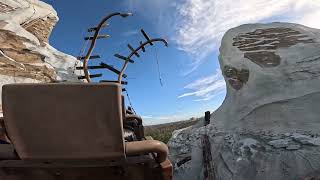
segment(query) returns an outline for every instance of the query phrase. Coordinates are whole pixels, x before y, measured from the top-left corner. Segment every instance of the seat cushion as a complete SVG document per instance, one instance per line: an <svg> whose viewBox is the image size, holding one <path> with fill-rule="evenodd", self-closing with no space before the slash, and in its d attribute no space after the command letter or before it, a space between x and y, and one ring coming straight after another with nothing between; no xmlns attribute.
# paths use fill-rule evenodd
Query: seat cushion
<svg viewBox="0 0 320 180"><path fill-rule="evenodd" d="M118 83L88 84L69 84L12 84L3 86L2 96L4 117L5 124L8 135L14 146L20 158L25 160L36 159L54 160L59 159L115 159L124 158L124 148L122 124L121 87Z"/></svg>
<svg viewBox="0 0 320 180"><path fill-rule="evenodd" d="M0 160L15 160L19 159L18 155L17 155L13 146L14 145L8 144L0 144Z"/></svg>

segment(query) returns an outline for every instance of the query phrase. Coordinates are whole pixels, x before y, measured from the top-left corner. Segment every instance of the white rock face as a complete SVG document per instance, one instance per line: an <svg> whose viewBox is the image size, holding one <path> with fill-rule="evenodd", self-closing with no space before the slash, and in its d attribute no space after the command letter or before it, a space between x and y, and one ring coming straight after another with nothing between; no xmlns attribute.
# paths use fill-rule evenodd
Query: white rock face
<svg viewBox="0 0 320 180"><path fill-rule="evenodd" d="M49 5L38 0L0 0L0 86L10 83L35 82L71 81L78 82L76 74L74 74L75 64L80 62L75 57L65 54L55 49L48 44L48 39L54 26L58 20L57 12Z"/></svg>
<svg viewBox="0 0 320 180"><path fill-rule="evenodd" d="M298 179L320 175L320 89L320 30L310 28L296 24L282 23L272 23L270 24L255 24L245 25L229 30L225 35L222 41L219 58L222 71L227 84L227 95L221 107L211 115L211 124L206 128L210 136L212 155L214 164L214 173L217 179L235 179L240 180L251 179L255 180L262 179L275 179L279 180ZM201 146L195 146L198 142L187 144L182 142L178 146L191 149L188 153L192 156L188 166L183 168L198 169L196 175L187 174L192 171L181 171L181 168L177 168L176 179L199 179L203 173L202 154L194 154L195 151L201 152ZM189 136L199 136L199 130L188 131ZM176 163L180 160L176 156L172 158ZM202 161L195 166L192 161ZM176 142L174 138L169 143ZM173 151L178 150L172 147Z"/></svg>

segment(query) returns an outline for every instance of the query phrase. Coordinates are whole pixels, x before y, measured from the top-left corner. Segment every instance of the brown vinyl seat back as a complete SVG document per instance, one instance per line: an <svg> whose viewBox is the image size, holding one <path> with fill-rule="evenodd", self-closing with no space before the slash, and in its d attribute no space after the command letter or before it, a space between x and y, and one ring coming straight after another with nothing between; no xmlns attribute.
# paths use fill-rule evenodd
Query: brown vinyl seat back
<svg viewBox="0 0 320 180"><path fill-rule="evenodd" d="M24 160L71 160L78 159L83 160L88 159L92 160L94 159L99 160L103 159L114 160L125 158L122 122L122 112L121 85L114 83L92 84L74 84L12 84L3 86L2 96L4 119L6 128L8 135L16 150L20 158Z"/></svg>

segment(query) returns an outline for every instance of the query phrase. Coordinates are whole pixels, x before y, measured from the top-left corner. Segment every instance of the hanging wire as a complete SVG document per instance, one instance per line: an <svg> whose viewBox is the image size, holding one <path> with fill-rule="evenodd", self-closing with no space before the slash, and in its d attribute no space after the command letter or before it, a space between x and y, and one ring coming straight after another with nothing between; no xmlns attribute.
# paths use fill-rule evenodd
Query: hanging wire
<svg viewBox="0 0 320 180"><path fill-rule="evenodd" d="M157 68L159 80L161 86L163 87L163 84L161 75L159 61L157 49L155 47L155 56L157 64Z"/></svg>
<svg viewBox="0 0 320 180"><path fill-rule="evenodd" d="M80 50L78 54L78 57L82 57L80 56L84 55L86 49L87 49L89 43L88 39L87 41L84 41ZM80 61L76 61L73 68L73 73L75 73L76 68L78 65ZM85 33L85 30L82 30L84 31L80 34L83 34L85 36L89 33ZM80 74L83 75L83 71L80 71Z"/></svg>
<svg viewBox="0 0 320 180"><path fill-rule="evenodd" d="M89 42L89 40L85 40L85 41L82 45L82 47L79 52L78 55L79 56L83 55L86 49ZM89 33L83 33L85 32L81 33L85 35L84 36Z"/></svg>
<svg viewBox="0 0 320 180"><path fill-rule="evenodd" d="M129 94L127 89L125 90L128 101L130 106L135 114L137 114L134 108L133 107Z"/></svg>

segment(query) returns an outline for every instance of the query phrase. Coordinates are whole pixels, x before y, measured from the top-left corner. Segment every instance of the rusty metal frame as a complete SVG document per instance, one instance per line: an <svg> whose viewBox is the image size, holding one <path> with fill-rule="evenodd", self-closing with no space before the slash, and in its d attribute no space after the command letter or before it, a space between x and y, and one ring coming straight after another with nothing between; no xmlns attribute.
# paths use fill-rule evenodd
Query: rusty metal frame
<svg viewBox="0 0 320 180"><path fill-rule="evenodd" d="M144 43L140 43L140 46L133 51L128 55L126 59L127 59L124 64L122 68L118 77L118 82L119 84L122 80L122 77L128 65L129 61L133 55L134 55L141 49L143 49L144 50L146 45L151 44L149 45L153 45L152 42L163 42L166 47L168 46L168 42L164 39L160 38L155 38L153 39L149 39L145 42Z"/></svg>
<svg viewBox="0 0 320 180"><path fill-rule="evenodd" d="M120 13L118 12L110 14L103 19L98 25L96 28L94 35L91 41L91 44L85 57L83 63L83 69L85 76L86 79L89 84L91 81L91 79L89 75L88 66L88 62L90 58L92 52L95 46L96 42L97 38L98 40L99 33L104 24L108 21L111 17L116 16L126 17L132 15L131 13ZM121 76L123 74L122 72Z"/></svg>
<svg viewBox="0 0 320 180"><path fill-rule="evenodd" d="M154 140L144 140L142 141L138 141L126 142L125 145L125 151L126 155L130 156L131 155L136 155L148 153L156 153L156 161L157 159L158 163L161 163L167 160L167 159L169 152L167 145L160 141Z"/></svg>

